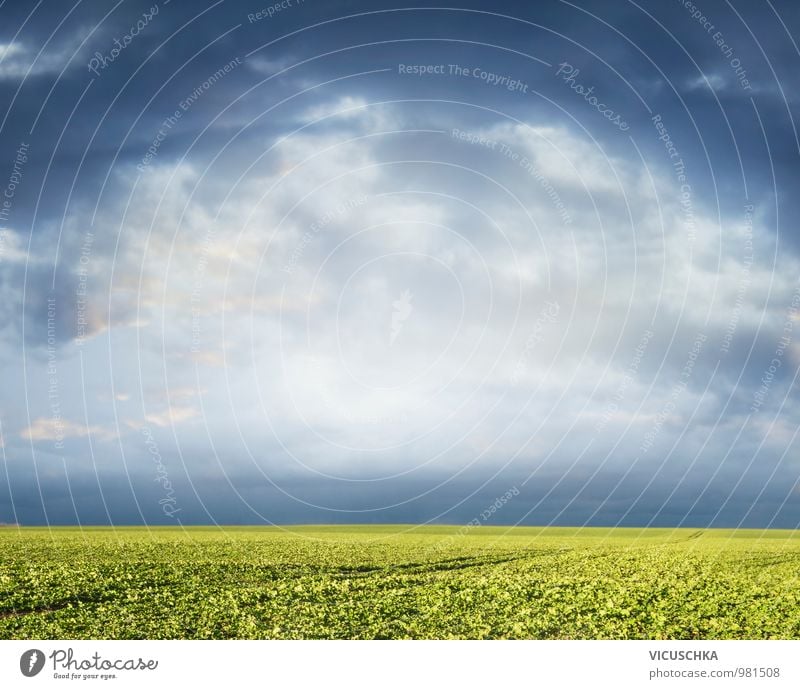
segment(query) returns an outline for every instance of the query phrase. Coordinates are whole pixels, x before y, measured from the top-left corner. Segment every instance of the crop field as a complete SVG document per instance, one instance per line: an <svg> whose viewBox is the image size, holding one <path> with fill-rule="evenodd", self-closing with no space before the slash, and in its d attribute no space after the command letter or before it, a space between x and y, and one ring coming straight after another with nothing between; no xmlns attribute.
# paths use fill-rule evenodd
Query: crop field
<svg viewBox="0 0 800 689"><path fill-rule="evenodd" d="M355 526L305 527L288 530L272 527L194 528L0 528L0 638L124 639L143 638L420 638L643 639L800 638L800 537L797 532L670 529L596 529L479 527L466 531L457 527Z"/></svg>

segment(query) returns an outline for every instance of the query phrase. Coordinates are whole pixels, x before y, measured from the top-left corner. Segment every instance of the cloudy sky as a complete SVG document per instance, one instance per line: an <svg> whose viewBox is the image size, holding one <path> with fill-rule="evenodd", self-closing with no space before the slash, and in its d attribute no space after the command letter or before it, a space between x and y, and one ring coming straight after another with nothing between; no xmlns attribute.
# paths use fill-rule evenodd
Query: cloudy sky
<svg viewBox="0 0 800 689"><path fill-rule="evenodd" d="M317 523L361 522L796 527L800 521L798 366L800 362L800 145L797 120L800 88L800 7L789 0L460 2L458 8L351 0L285 0L276 4L232 0L4 1L0 8L0 521L28 524Z"/></svg>

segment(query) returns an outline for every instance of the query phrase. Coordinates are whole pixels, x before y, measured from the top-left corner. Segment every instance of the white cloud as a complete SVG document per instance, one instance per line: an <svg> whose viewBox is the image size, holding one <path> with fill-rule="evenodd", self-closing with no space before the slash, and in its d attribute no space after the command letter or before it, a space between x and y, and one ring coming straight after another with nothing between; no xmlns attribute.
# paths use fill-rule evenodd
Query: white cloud
<svg viewBox="0 0 800 689"><path fill-rule="evenodd" d="M691 91L696 90L702 90L710 88L715 91L719 91L725 89L727 85L727 81L722 75L715 73L710 73L698 76L687 81L686 86L687 90Z"/></svg>
<svg viewBox="0 0 800 689"><path fill-rule="evenodd" d="M20 263L24 264L32 261L37 262L41 260L34 255L30 255L23 243L22 237L18 233L11 229L5 228L0 228L0 263L6 262L11 263Z"/></svg>
<svg viewBox="0 0 800 689"><path fill-rule="evenodd" d="M199 415L199 411L195 407L185 406L171 406L166 409L159 412L152 412L145 415L145 420L150 423L160 427L168 427L177 425L195 418Z"/></svg>
<svg viewBox="0 0 800 689"><path fill-rule="evenodd" d="M45 74L56 74L61 72L65 65L75 58L78 53L83 53L81 45L85 36L85 31L79 31L65 39L55 43L51 42L43 51L21 41L17 41L13 43L0 44L0 80L20 80L28 76L35 76ZM82 64L78 58L74 64Z"/></svg>
<svg viewBox="0 0 800 689"><path fill-rule="evenodd" d="M60 442L67 438L74 438L85 437L89 435L95 436L99 439L106 440L117 437L116 431L96 425L89 426L58 417L38 417L27 427L19 432L20 437L34 441L49 441Z"/></svg>

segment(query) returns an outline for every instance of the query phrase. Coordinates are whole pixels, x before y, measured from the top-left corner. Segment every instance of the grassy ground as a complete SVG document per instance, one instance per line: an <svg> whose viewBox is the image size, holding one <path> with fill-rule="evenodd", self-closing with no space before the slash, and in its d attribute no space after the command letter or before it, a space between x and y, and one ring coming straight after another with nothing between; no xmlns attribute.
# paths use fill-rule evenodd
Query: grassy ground
<svg viewBox="0 0 800 689"><path fill-rule="evenodd" d="M800 533L784 531L667 530L661 529L472 528L383 526L369 527L234 528L0 529L0 638L698 638L800 638Z"/></svg>

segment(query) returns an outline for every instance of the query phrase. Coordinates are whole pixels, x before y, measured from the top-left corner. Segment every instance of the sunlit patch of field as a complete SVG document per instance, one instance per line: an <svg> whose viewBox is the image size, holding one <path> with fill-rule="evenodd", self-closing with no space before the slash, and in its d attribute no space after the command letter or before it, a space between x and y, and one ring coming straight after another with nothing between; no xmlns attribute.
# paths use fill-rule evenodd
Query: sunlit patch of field
<svg viewBox="0 0 800 689"><path fill-rule="evenodd" d="M0 529L0 638L562 638L661 639L800 638L800 535L791 531L483 527L468 529L444 526L350 526L256 527Z"/></svg>

